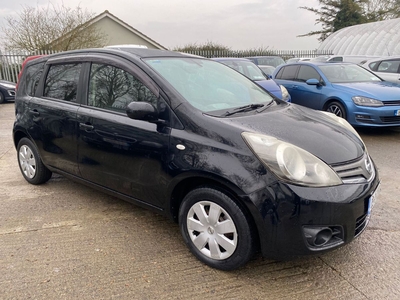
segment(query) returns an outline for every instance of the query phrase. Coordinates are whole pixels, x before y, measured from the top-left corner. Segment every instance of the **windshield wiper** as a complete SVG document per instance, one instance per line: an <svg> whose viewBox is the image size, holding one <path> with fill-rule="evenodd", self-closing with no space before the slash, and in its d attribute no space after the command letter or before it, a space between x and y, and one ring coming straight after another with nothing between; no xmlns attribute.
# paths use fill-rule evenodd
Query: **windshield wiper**
<svg viewBox="0 0 400 300"><path fill-rule="evenodd" d="M220 116L226 117L224 116L229 116L237 113L254 110L259 108L264 107L264 104L251 104L243 106L242 106L226 112Z"/></svg>

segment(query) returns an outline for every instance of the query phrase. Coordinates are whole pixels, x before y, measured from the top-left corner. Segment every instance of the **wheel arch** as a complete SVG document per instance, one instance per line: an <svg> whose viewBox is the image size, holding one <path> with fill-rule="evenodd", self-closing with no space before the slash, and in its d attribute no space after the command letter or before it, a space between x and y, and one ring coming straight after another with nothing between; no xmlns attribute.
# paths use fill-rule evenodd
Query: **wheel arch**
<svg viewBox="0 0 400 300"><path fill-rule="evenodd" d="M328 99L327 99L324 104L322 108L323 111L327 111L326 110L328 106L328 105L334 102L339 102L343 107L345 111L347 117L349 113L347 106L344 101L340 98L336 97L332 97Z"/></svg>
<svg viewBox="0 0 400 300"><path fill-rule="evenodd" d="M242 210L250 222L252 227L255 231L254 237L256 238L256 246L259 247L259 229L257 225L256 218L254 215L255 210L252 210L248 207L252 205L251 201L246 202L239 196L245 194L239 187L221 178L196 174L190 176L186 176L171 188L169 202L166 207L168 217L170 217L173 221L178 223L180 206L184 198L191 190L202 187L206 187L215 189L229 196Z"/></svg>
<svg viewBox="0 0 400 300"><path fill-rule="evenodd" d="M16 130L18 131L14 131L13 138L15 148L17 149L18 144L21 139L25 137L31 140L32 142L32 139L24 132L20 130Z"/></svg>

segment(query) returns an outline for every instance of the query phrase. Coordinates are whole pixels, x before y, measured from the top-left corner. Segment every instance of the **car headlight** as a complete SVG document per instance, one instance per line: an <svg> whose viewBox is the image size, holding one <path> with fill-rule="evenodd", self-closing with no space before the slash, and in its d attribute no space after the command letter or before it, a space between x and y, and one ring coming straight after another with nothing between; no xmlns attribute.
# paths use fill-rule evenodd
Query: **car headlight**
<svg viewBox="0 0 400 300"><path fill-rule="evenodd" d="M247 132L243 132L242 136L247 144L250 148L260 160L264 164L277 176L283 180L297 185L319 187L332 186L342 184L342 182L338 175L326 163L307 151L292 144L280 140L274 137L266 135Z"/></svg>
<svg viewBox="0 0 400 300"><path fill-rule="evenodd" d="M365 97L359 96L355 96L351 98L356 105L362 106L379 107L384 106L383 102L381 101Z"/></svg>
<svg viewBox="0 0 400 300"><path fill-rule="evenodd" d="M280 85L280 87L282 95L282 100L284 101L291 102L291 97L289 93L286 88L282 85Z"/></svg>

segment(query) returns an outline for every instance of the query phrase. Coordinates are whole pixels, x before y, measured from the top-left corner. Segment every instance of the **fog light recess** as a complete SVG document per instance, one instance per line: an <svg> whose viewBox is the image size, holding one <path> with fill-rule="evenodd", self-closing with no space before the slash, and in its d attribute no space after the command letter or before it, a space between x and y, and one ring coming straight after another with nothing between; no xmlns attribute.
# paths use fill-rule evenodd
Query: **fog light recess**
<svg viewBox="0 0 400 300"><path fill-rule="evenodd" d="M340 226L303 226L303 232L308 248L315 251L328 249L334 247L338 246L344 242L343 237L343 228Z"/></svg>

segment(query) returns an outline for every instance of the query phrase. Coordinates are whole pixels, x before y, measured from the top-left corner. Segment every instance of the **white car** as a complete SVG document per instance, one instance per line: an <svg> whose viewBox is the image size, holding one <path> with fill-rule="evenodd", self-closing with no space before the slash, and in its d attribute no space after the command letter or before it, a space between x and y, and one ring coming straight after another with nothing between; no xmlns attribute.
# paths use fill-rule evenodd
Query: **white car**
<svg viewBox="0 0 400 300"><path fill-rule="evenodd" d="M369 60L361 65L365 68L373 72L378 76L387 81L396 83L400 83L400 56L390 56L386 57L382 57L374 59Z"/></svg>

